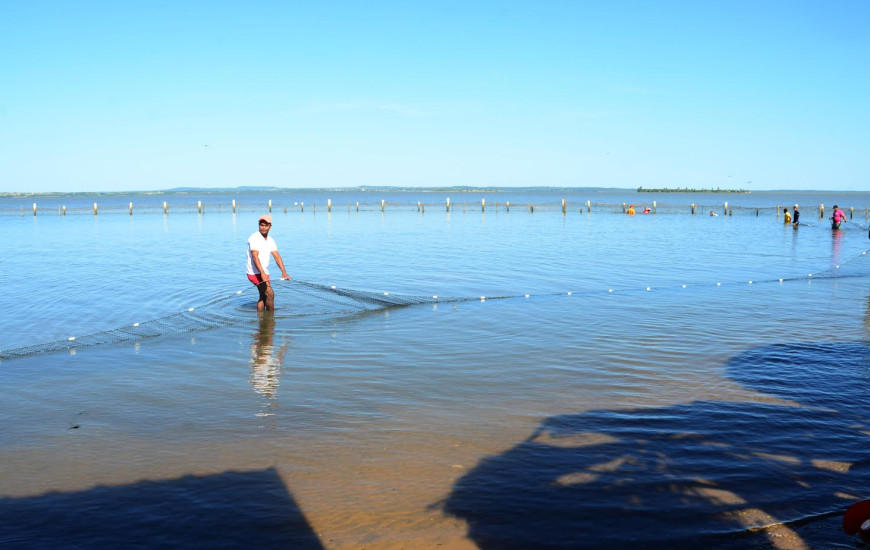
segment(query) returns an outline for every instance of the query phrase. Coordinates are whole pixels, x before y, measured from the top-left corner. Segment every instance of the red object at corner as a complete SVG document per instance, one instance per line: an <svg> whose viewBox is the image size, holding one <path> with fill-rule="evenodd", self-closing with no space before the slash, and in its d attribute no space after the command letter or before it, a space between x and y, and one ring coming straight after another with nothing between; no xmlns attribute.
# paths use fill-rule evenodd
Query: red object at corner
<svg viewBox="0 0 870 550"><path fill-rule="evenodd" d="M856 503L849 507L843 518L843 528L846 533L850 535L858 534L862 541L866 541L870 540L870 500L864 500Z"/></svg>

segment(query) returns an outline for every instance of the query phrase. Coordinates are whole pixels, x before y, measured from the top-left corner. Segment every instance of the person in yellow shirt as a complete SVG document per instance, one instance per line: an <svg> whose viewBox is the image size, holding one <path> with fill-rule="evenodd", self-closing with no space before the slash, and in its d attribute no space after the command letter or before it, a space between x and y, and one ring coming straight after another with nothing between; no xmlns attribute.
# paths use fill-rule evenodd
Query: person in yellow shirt
<svg viewBox="0 0 870 550"><path fill-rule="evenodd" d="M787 224L791 224L792 219L787 207L785 208L784 209L784 224L789 225Z"/></svg>
<svg viewBox="0 0 870 550"><path fill-rule="evenodd" d="M634 215L635 213L634 205L630 205L630 206L626 212L627 214Z"/></svg>

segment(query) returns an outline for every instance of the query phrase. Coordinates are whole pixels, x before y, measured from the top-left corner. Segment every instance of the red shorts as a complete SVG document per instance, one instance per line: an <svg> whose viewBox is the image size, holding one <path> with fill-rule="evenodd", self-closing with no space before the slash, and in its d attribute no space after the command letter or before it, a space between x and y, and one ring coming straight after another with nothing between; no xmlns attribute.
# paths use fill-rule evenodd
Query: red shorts
<svg viewBox="0 0 870 550"><path fill-rule="evenodd" d="M257 274L253 275L247 275L248 279L250 280L252 284L257 285L261 284L264 280L262 276L262 274ZM265 280L268 281L268 279Z"/></svg>

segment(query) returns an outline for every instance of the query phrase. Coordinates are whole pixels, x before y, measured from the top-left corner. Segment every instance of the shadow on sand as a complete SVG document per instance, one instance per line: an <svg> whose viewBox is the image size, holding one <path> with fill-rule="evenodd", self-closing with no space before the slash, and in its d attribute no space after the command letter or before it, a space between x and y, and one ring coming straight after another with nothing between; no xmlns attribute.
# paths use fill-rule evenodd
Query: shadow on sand
<svg viewBox="0 0 870 550"><path fill-rule="evenodd" d="M791 344L766 346L735 356L727 365L728 376L741 384L794 403L695 402L663 408L594 411L548 418L531 437L501 455L487 458L457 482L444 507L446 512L469 522L469 537L483 549L558 548L777 548L784 531L801 540L792 530L822 518L836 518L855 500L870 495L870 442L868 366L870 351L864 341L813 345ZM854 542L835 525L822 539L854 548Z"/></svg>
<svg viewBox="0 0 870 550"><path fill-rule="evenodd" d="M0 547L7 549L51 548L56 549L79 548L98 549L141 548L267 548L322 549L322 545L274 468L260 471L229 472L203 477L189 476L167 481L146 481L119 487L99 487L75 493L50 493L36 497L16 498L0 498Z"/></svg>

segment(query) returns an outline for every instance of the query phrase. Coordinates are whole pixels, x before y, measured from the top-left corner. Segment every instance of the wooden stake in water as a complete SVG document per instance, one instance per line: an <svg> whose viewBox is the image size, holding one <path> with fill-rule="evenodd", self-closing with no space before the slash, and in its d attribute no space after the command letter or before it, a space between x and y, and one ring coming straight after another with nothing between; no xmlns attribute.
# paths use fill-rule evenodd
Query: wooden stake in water
<svg viewBox="0 0 870 550"><path fill-rule="evenodd" d="M236 213L236 201L234 198L232 201L232 205L233 213Z"/></svg>
<svg viewBox="0 0 870 550"><path fill-rule="evenodd" d="M37 205L34 201L33 206L33 214L35 218L37 214Z"/></svg>
<svg viewBox="0 0 870 550"><path fill-rule="evenodd" d="M482 212L485 211L485 199L481 199L481 210Z"/></svg>
<svg viewBox="0 0 870 550"><path fill-rule="evenodd" d="M591 211L591 201L589 200L587 200L587 213L590 213Z"/></svg>
<svg viewBox="0 0 870 550"><path fill-rule="evenodd" d="M163 205L164 214L168 214L168 206L166 200L165 202L164 200Z"/></svg>
<svg viewBox="0 0 870 550"><path fill-rule="evenodd" d="M331 209L332 205L331 199L328 199L328 212L331 213Z"/></svg>
<svg viewBox="0 0 870 550"><path fill-rule="evenodd" d="M446 211L449 212L450 210L450 199L448 196L446 199Z"/></svg>
<svg viewBox="0 0 870 550"><path fill-rule="evenodd" d="M93 204L94 216L97 216L98 214L98 207L96 202Z"/></svg>
<svg viewBox="0 0 870 550"><path fill-rule="evenodd" d="M691 206L691 214L694 215L696 214L696 207L695 203L692 203Z"/></svg>
<svg viewBox="0 0 870 550"><path fill-rule="evenodd" d="M357 200L356 205L356 212L359 212L359 203Z"/></svg>
<svg viewBox="0 0 870 550"><path fill-rule="evenodd" d="M129 215L132 216L133 212L133 204L131 201L129 204Z"/></svg>
<svg viewBox="0 0 870 550"><path fill-rule="evenodd" d="M63 209L63 214L65 217L66 213L66 207L64 204Z"/></svg>
<svg viewBox="0 0 870 550"><path fill-rule="evenodd" d="M850 220L853 219L854 211L854 207L850 207Z"/></svg>
<svg viewBox="0 0 870 550"><path fill-rule="evenodd" d="M657 201L653 201L653 214L656 214L657 212Z"/></svg>
<svg viewBox="0 0 870 550"><path fill-rule="evenodd" d="M198 201L198 213L202 214L202 205L201 201Z"/></svg>
<svg viewBox="0 0 870 550"><path fill-rule="evenodd" d="M823 219L824 217L824 212L825 208L823 204L820 204L819 209L819 219Z"/></svg>
<svg viewBox="0 0 870 550"><path fill-rule="evenodd" d="M510 213L509 212L510 208L510 203L508 200L506 203L506 212Z"/></svg>
<svg viewBox="0 0 870 550"><path fill-rule="evenodd" d="M270 214L272 211L272 201L273 200L269 199L268 204L268 210Z"/></svg>
<svg viewBox="0 0 870 550"><path fill-rule="evenodd" d="M724 214L727 215L728 215L728 202L726 201L724 205Z"/></svg>
<svg viewBox="0 0 870 550"><path fill-rule="evenodd" d="M385 210L385 200L382 199L381 202L381 208L382 214Z"/></svg>
<svg viewBox="0 0 870 550"><path fill-rule="evenodd" d="M566 214L567 207L566 200L567 199L563 198L561 200L561 205L562 213L565 214Z"/></svg>

